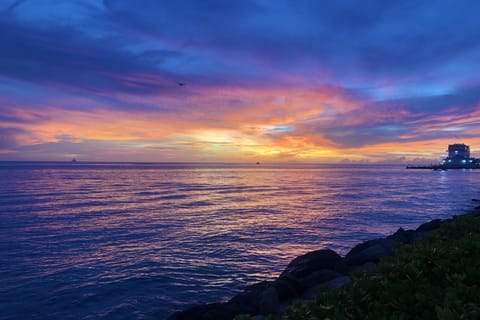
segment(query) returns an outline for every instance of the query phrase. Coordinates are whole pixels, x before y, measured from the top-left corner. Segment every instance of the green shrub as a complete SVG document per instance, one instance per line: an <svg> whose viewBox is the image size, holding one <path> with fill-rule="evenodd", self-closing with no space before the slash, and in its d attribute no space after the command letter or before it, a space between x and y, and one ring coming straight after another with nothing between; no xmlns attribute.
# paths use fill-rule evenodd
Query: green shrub
<svg viewBox="0 0 480 320"><path fill-rule="evenodd" d="M411 245L399 247L394 256L383 258L373 275L368 276L364 273L354 274L352 285L338 289L325 289L320 292L314 301L306 304L297 303L289 307L281 319L288 320L341 319L440 319L444 320L471 319L480 319L480 217L468 216L460 216Z"/></svg>

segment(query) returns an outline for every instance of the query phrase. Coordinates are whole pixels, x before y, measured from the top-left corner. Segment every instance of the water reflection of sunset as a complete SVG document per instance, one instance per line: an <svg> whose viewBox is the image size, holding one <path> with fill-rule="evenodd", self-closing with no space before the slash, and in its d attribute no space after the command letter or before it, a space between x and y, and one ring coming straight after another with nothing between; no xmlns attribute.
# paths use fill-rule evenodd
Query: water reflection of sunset
<svg viewBox="0 0 480 320"><path fill-rule="evenodd" d="M35 162L30 163L1 163L0 210L3 215L4 236L12 245L5 243L2 248L10 255L2 283L10 297L18 297L27 302L27 312L44 315L52 308L57 312L74 312L79 315L101 312L135 298L132 303L145 313L160 308L166 313L176 306L192 303L192 292L196 303L229 298L245 285L276 277L295 256L327 246L343 254L358 242L394 232L399 227L412 228L429 219L446 217L476 196L476 172L450 170L445 172L405 170L403 166L264 164L156 164ZM63 308L62 303L70 304L76 300L79 307ZM12 307L13 312L24 312L17 307ZM109 310L114 314L124 313L120 310ZM17 299L10 304L18 306ZM16 273L7 272L13 267Z"/></svg>

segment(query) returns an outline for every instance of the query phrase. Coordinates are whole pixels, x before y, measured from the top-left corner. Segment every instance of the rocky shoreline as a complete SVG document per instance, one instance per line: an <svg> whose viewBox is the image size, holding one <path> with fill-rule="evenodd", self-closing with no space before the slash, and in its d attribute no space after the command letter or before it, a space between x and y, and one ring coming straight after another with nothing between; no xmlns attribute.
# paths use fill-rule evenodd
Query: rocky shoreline
<svg viewBox="0 0 480 320"><path fill-rule="evenodd" d="M257 283L246 287L244 291L236 295L227 302L198 305L171 315L167 320L230 320L240 314L252 314L256 320L266 319L267 314L282 314L285 309L295 301L310 301L314 298L320 287L337 288L351 284L351 272L372 270L378 263L382 257L393 255L395 251L395 247L400 244L410 244L421 238L430 232L455 219L455 217L443 220L436 219L423 224L414 230L405 230L401 227L393 234L386 237L366 241L355 246L343 257L329 249L323 249L310 252L293 259L276 280ZM473 211L465 213L478 215L480 211L480 206L476 206ZM477 198L471 201L480 202Z"/></svg>

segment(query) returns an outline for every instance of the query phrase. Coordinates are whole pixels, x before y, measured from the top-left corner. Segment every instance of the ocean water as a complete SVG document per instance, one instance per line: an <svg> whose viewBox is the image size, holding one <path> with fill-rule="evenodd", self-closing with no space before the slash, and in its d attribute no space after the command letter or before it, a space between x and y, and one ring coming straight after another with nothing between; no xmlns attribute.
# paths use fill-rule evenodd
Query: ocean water
<svg viewBox="0 0 480 320"><path fill-rule="evenodd" d="M407 170L402 166L264 165L200 164L30 163L0 162L0 319L164 319L171 313L197 303L215 302L227 299L249 284L276 277L292 258L309 251L327 247L344 254L359 241L382 236L394 232L398 227L411 228L434 218L445 218L472 208L471 198L480 198L478 186L480 171L456 170L437 172L426 170Z"/></svg>

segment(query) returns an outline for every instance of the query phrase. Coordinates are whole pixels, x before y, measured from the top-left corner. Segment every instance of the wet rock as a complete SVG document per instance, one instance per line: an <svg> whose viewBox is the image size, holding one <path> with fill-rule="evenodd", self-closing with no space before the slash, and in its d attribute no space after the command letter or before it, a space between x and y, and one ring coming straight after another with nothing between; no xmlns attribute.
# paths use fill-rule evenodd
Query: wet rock
<svg viewBox="0 0 480 320"><path fill-rule="evenodd" d="M214 303L212 304L208 304L195 306L190 308L183 311L177 312L170 316L167 320L193 320L191 319L205 320L214 319L209 317L209 313L223 304L219 303Z"/></svg>
<svg viewBox="0 0 480 320"><path fill-rule="evenodd" d="M300 286L301 284L302 288L307 289L316 286L332 279L337 278L342 276L343 275L335 271L326 269L321 269L323 270L316 271L312 273L308 276L304 278L300 281Z"/></svg>
<svg viewBox="0 0 480 320"><path fill-rule="evenodd" d="M350 285L352 281L350 277L341 275L337 277L311 287L304 291L300 298L304 301L310 301L315 299L321 289L326 287L331 288L339 288L348 285Z"/></svg>
<svg viewBox="0 0 480 320"><path fill-rule="evenodd" d="M324 269L330 269L332 270L341 266L343 261L342 257L332 250L328 249L323 249L321 250L313 251L298 257L292 260L280 276L280 278L285 277L304 278L316 271Z"/></svg>
<svg viewBox="0 0 480 320"><path fill-rule="evenodd" d="M272 282L264 281L262 282L248 286L246 288L242 293L238 294L231 299L225 304L229 307L229 309L235 310L236 314L244 313L247 314L257 314L259 310L259 303L265 290L269 288Z"/></svg>
<svg viewBox="0 0 480 320"><path fill-rule="evenodd" d="M346 276L343 276L336 278L326 282L322 285L331 288L340 288L344 286L350 285L352 283L352 279L350 277Z"/></svg>
<svg viewBox="0 0 480 320"><path fill-rule="evenodd" d="M404 230L403 228L399 228L394 234L387 237L387 239L393 240L393 241L405 244L409 244L412 242L415 235L415 231L411 230Z"/></svg>
<svg viewBox="0 0 480 320"><path fill-rule="evenodd" d="M288 276L284 276L274 281L271 286L277 290L278 296L280 300L283 300L299 296L302 289L299 282L294 278Z"/></svg>
<svg viewBox="0 0 480 320"><path fill-rule="evenodd" d="M259 313L262 314L270 314L275 312L279 305L279 296L277 291L274 287L270 287L263 291L263 292L260 297L259 308Z"/></svg>
<svg viewBox="0 0 480 320"><path fill-rule="evenodd" d="M412 238L412 242L414 242L421 239L429 233L427 232L415 232Z"/></svg>
<svg viewBox="0 0 480 320"><path fill-rule="evenodd" d="M342 257L342 260L334 266L334 271L339 273L343 275L347 275L349 271L349 268L345 260Z"/></svg>
<svg viewBox="0 0 480 320"><path fill-rule="evenodd" d="M377 265L376 263L372 262L368 262L362 265L353 266L350 268L350 272L365 272L370 275Z"/></svg>
<svg viewBox="0 0 480 320"><path fill-rule="evenodd" d="M368 262L378 263L382 257L392 255L394 252L395 241L389 239L381 238L380 239L370 240L360 244L356 246L346 255L345 260L348 265L362 265Z"/></svg>
<svg viewBox="0 0 480 320"><path fill-rule="evenodd" d="M301 298L302 297L296 297L298 298L289 299L281 302L279 306L274 314L279 315L280 315L284 314L287 308L291 307L294 303L298 302L305 303L303 302L308 302L309 300Z"/></svg>
<svg viewBox="0 0 480 320"><path fill-rule="evenodd" d="M201 320L231 320L236 316L240 314L250 314L255 313L256 309L250 309L238 304L225 303L217 307L212 309L201 318ZM192 318L192 320L195 320L199 318Z"/></svg>
<svg viewBox="0 0 480 320"><path fill-rule="evenodd" d="M278 306L278 301L275 300L275 289L271 287L271 282L264 281L253 285L247 286L243 292L235 296L226 303L218 303L195 306L181 312L177 312L167 319L172 320L230 320L239 314L256 314L263 313L260 311L275 310Z"/></svg>
<svg viewBox="0 0 480 320"><path fill-rule="evenodd" d="M441 226L443 222L439 219L436 219L429 222L423 224L419 226L416 230L418 232L429 232L437 229Z"/></svg>
<svg viewBox="0 0 480 320"><path fill-rule="evenodd" d="M304 292L301 297L301 299L305 301L309 301L314 300L317 296L323 285L319 284L306 290Z"/></svg>

